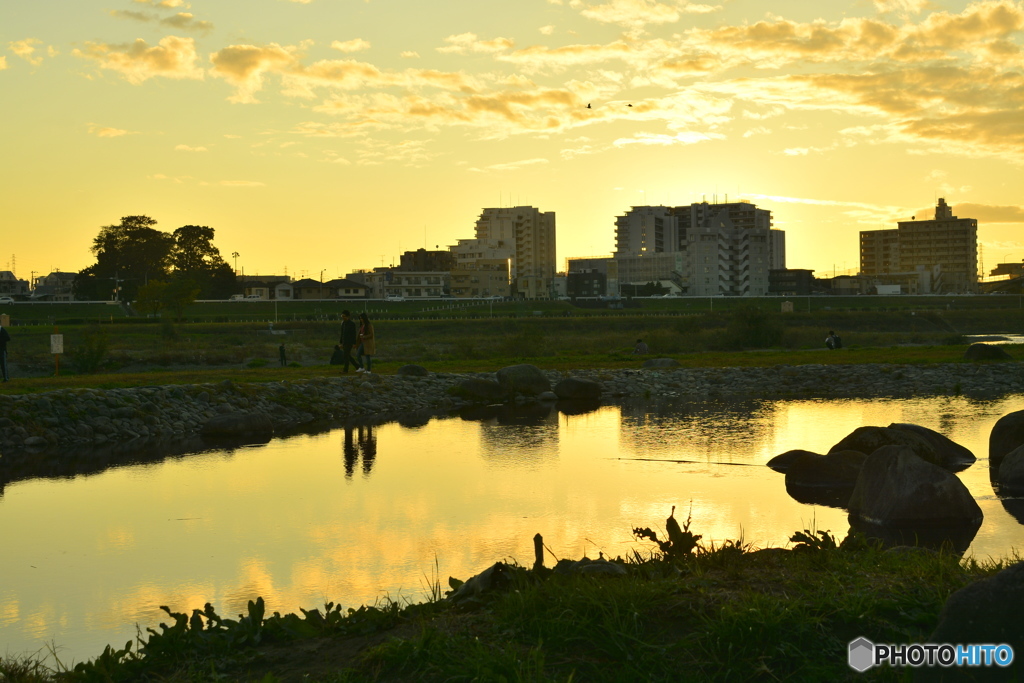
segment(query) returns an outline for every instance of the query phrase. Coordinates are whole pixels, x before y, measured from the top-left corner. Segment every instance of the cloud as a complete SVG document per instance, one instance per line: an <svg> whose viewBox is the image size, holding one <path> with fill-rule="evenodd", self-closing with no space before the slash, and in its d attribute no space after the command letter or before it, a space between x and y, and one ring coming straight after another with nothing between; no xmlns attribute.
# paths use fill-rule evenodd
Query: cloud
<svg viewBox="0 0 1024 683"><path fill-rule="evenodd" d="M707 13L716 11L722 7L702 4L693 4L684 1L674 0L665 3L654 0L610 0L604 4L588 5L579 0L569 3L575 8L582 8L579 13L584 17L604 23L612 23L635 28L643 27L648 24L676 23L684 13Z"/></svg>
<svg viewBox="0 0 1024 683"><path fill-rule="evenodd" d="M724 135L717 133L703 133L695 131L684 131L675 135L644 133L638 133L632 137L616 139L612 144L616 147L622 147L635 144L646 145L668 146L677 144L688 145L718 139L724 139Z"/></svg>
<svg viewBox="0 0 1024 683"><path fill-rule="evenodd" d="M419 59L420 57L419 53L412 51L404 51L400 53L400 57L407 59Z"/></svg>
<svg viewBox="0 0 1024 683"><path fill-rule="evenodd" d="M136 132L110 127L103 127L90 123L87 127L90 134L103 138L109 138L138 134Z"/></svg>
<svg viewBox="0 0 1024 683"><path fill-rule="evenodd" d="M556 28L552 25L547 25L539 28L538 31L543 35L549 36L553 34Z"/></svg>
<svg viewBox="0 0 1024 683"><path fill-rule="evenodd" d="M346 53L351 53L368 50L371 46L370 42L359 38L358 38L347 41L333 41L331 44L331 48Z"/></svg>
<svg viewBox="0 0 1024 683"><path fill-rule="evenodd" d="M488 166L482 169L474 167L467 169L472 172L497 171L516 171L526 167L550 163L546 158L533 158L519 161L496 164Z"/></svg>
<svg viewBox="0 0 1024 683"><path fill-rule="evenodd" d="M221 180L218 184L225 187L238 187L242 188L259 187L263 187L267 185L264 182L240 180Z"/></svg>
<svg viewBox="0 0 1024 683"><path fill-rule="evenodd" d="M208 152L207 148L202 146L192 147L184 144L180 144L175 146L175 151L198 152Z"/></svg>
<svg viewBox="0 0 1024 683"><path fill-rule="evenodd" d="M35 55L35 46L41 44L41 40L34 38L27 38L23 40L10 42L7 46L14 54L33 65L38 65L42 63L42 57Z"/></svg>
<svg viewBox="0 0 1024 683"><path fill-rule="evenodd" d="M298 61L296 55L296 48L281 46L273 43L268 46L242 45L233 45L214 53L211 57L213 75L225 79L238 89L235 96L228 98L235 102L255 102L254 93L262 88L264 75L273 72L287 72L296 68Z"/></svg>
<svg viewBox="0 0 1024 683"><path fill-rule="evenodd" d="M121 45L87 42L85 49L75 49L72 54L80 58L95 61L100 68L118 72L130 82L136 84L158 76L175 79L203 79L203 70L195 65L197 56L193 39L174 36L166 36L155 46L149 46L144 39L137 39L133 44Z"/></svg>
<svg viewBox="0 0 1024 683"><path fill-rule="evenodd" d="M183 1L185 0L133 0L138 4L148 5L164 9L174 9L180 7L188 7L188 4Z"/></svg>
<svg viewBox="0 0 1024 683"><path fill-rule="evenodd" d="M1007 206L978 204L977 203L951 203L954 215L964 218L975 218L981 223L1024 223L1024 207L1011 205Z"/></svg>
<svg viewBox="0 0 1024 683"><path fill-rule="evenodd" d="M457 35L451 35L444 39L448 46L436 48L438 52L459 54L480 53L492 53L505 51L514 47L514 41L506 38L496 38L489 40L479 40L476 34L470 33L465 33Z"/></svg>
<svg viewBox="0 0 1024 683"><path fill-rule="evenodd" d="M0 56L0 70L4 70L8 68L9 68L7 64L6 57L4 56Z"/></svg>
<svg viewBox="0 0 1024 683"><path fill-rule="evenodd" d="M196 31L206 33L213 29L213 23L206 21L196 20L192 14L187 12L180 12L172 16L161 19L160 23L176 29L183 30Z"/></svg>

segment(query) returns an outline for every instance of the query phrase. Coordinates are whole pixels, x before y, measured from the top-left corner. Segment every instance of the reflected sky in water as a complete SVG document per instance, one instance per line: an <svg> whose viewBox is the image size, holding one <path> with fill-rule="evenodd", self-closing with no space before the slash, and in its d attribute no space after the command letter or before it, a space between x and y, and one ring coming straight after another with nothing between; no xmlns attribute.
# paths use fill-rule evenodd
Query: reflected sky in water
<svg viewBox="0 0 1024 683"><path fill-rule="evenodd" d="M980 461L959 475L981 504L986 519L969 552L979 556L1002 556L1022 544L1022 529L994 495L988 477L987 440L992 424L1005 413L1024 408L1024 396L995 401L965 399L784 401L710 404L628 403L574 415L533 407L512 412L486 409L428 422L363 427L273 441L269 444L115 469L74 479L21 481L7 485L0 502L0 652L28 653L55 642L64 663L96 656L108 642L120 646L135 635L135 625L154 628L162 619L161 604L180 612L212 602L221 614L234 617L256 596L264 596L270 611L292 612L332 600L353 607L385 596L419 600L436 576L444 586L449 575L465 579L502 558L532 564L532 536L539 532L558 557L620 555L639 547L629 532L634 525L661 529L673 504L681 521L692 511L692 529L707 542L741 538L760 547L785 545L792 532L812 525L844 536L848 528L844 510L800 504L786 494L783 476L763 466L771 457L794 447L823 453L856 427L908 421L935 429L973 450Z"/></svg>

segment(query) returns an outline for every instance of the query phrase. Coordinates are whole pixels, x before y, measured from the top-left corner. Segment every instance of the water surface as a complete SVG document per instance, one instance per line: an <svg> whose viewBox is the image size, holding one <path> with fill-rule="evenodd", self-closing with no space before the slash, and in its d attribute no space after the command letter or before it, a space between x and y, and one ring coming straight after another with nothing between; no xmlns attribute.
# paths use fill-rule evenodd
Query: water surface
<svg viewBox="0 0 1024 683"><path fill-rule="evenodd" d="M607 406L582 415L537 408L435 419L421 425L386 424L271 441L267 444L122 467L68 479L30 479L7 485L0 503L0 652L28 653L55 643L64 663L95 657L107 643L123 645L137 630L165 620L160 604L182 612L210 602L226 617L243 613L247 600L263 595L270 611L292 612L332 600L351 607L385 597L421 600L431 581L470 577L501 558L533 563L532 536L539 532L558 557L622 555L642 546L630 534L634 525L661 529L673 504L680 522L692 513L692 530L709 543L741 538L760 547L785 546L792 532L813 526L844 536L848 528L844 510L800 504L786 494L783 476L763 466L772 456L796 447L822 453L858 426L911 422L935 429L973 450L980 460L959 475L984 510L985 520L968 553L1001 557L1023 544L1021 527L994 494L988 477L987 440L992 424L1006 412L1024 409L1024 395L993 401L976 401L960 397L901 400L826 400Z"/></svg>

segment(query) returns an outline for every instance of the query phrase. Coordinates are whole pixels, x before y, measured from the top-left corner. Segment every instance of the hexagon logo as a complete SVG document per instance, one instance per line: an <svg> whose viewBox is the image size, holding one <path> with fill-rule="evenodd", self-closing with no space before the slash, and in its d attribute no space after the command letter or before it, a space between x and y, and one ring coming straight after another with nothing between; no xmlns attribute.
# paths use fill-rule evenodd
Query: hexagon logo
<svg viewBox="0 0 1024 683"><path fill-rule="evenodd" d="M848 662L850 667L859 672L863 672L873 666L874 652L874 644L865 638L860 637L849 643Z"/></svg>

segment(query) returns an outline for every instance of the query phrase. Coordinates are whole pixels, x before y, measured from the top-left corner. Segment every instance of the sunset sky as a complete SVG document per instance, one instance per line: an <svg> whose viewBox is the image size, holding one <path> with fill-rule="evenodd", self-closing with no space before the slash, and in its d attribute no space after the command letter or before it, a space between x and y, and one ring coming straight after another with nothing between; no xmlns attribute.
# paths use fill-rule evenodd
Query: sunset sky
<svg viewBox="0 0 1024 683"><path fill-rule="evenodd" d="M819 276L858 268L858 231L888 227L929 210L943 196L960 217L978 218L985 272L1003 260L1024 260L1024 2L713 0L448 0L442 3L405 0L37 0L0 3L0 218L0 270L15 264L19 277L80 269L94 262L88 248L100 227L132 214L151 215L166 232L187 224L212 226L221 255L249 273L334 278L352 270L396 262L401 251L469 239L481 208L526 203L557 214L559 268L564 257L607 254L614 248L614 219L634 205L746 199L773 212L775 226L787 231L789 267L814 269Z"/></svg>

